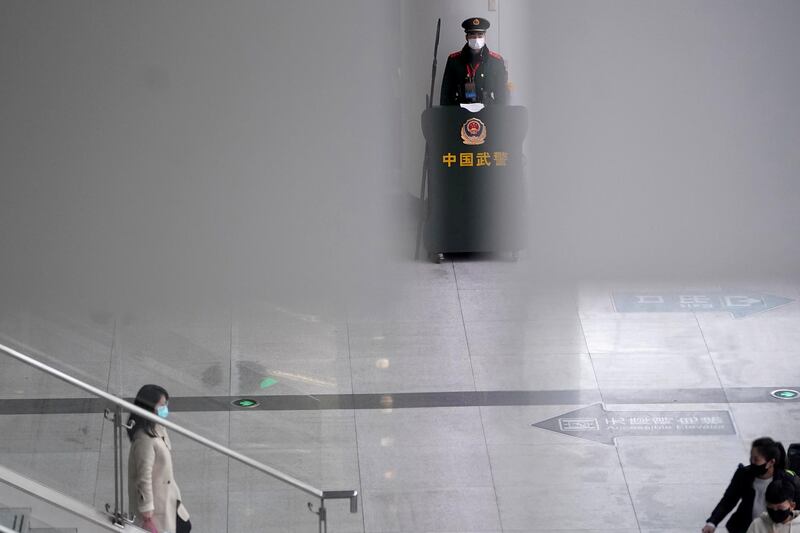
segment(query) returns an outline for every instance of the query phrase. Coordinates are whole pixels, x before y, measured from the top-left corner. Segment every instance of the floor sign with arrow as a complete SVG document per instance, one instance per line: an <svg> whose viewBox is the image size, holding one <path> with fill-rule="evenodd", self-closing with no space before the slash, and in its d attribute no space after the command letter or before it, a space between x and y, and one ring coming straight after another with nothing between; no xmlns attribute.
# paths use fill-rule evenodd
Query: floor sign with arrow
<svg viewBox="0 0 800 533"><path fill-rule="evenodd" d="M530 425L540 428L613 446L615 437L634 436L697 436L737 434L729 411L724 410L704 411L606 411L602 405L598 403Z"/></svg>

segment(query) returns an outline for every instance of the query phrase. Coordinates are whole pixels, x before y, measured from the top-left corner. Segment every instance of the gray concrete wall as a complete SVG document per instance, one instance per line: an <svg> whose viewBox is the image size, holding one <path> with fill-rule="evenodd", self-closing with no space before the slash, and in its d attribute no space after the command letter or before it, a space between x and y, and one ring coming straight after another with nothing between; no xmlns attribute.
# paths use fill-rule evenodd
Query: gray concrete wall
<svg viewBox="0 0 800 533"><path fill-rule="evenodd" d="M395 160L397 104L393 104L400 5L387 1L311 2L211 1L123 2L75 1L4 1L0 6L0 173L2 180L0 215L3 285L26 295L34 291L74 298L96 295L102 299L179 291L184 294L276 291L303 288L311 292L341 285L382 251L387 221L381 204Z"/></svg>
<svg viewBox="0 0 800 533"><path fill-rule="evenodd" d="M677 2L637 1L524 3L529 15L506 19L503 33L522 37L506 46L525 43L530 58L514 62L532 117L529 145L533 250L557 269L566 268L596 275L660 274L721 276L730 273L796 273L800 257L798 241L793 235L800 224L799 142L800 133L800 62L799 3L789 1L747 2L682 0Z"/></svg>

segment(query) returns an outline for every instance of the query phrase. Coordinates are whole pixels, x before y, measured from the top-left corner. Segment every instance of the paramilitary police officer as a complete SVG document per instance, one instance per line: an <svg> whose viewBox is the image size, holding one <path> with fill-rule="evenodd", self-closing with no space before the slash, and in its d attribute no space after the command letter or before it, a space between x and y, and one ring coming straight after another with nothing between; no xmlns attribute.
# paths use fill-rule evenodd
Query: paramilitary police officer
<svg viewBox="0 0 800 533"><path fill-rule="evenodd" d="M455 105L463 103L506 104L508 100L508 75L504 60L501 55L488 49L485 44L485 33L490 25L488 20L478 17L465 20L462 25L466 33L466 43L462 50L451 53L448 58L443 77L440 100L440 105Z"/></svg>

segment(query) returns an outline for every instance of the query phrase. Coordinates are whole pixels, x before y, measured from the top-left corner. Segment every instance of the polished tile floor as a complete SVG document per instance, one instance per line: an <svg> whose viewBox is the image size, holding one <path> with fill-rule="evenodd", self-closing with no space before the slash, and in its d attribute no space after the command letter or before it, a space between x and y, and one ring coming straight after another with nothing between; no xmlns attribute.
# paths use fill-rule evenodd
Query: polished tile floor
<svg viewBox="0 0 800 533"><path fill-rule="evenodd" d="M545 285L527 282L528 263L464 257L443 264L410 263L394 265L389 290L372 299L363 297L338 310L263 302L207 311L135 314L122 316L48 306L0 310L0 334L5 342L97 386L128 398L145 382L159 382L173 394L173 421L326 490L357 489L361 495L359 513L349 514L346 502L329 503L330 532L538 532L555 531L672 533L698 530L722 493L737 464L747 460L748 441L766 434L787 443L800 441L800 401L772 399L770 390L800 387L800 284L759 280L735 283L596 283ZM0 462L101 508L113 495L110 425L87 402L68 403L86 394L4 357L0 361ZM316 531L316 518L308 510L303 495L177 435L174 439L177 475L197 532ZM721 304L709 309L703 296L743 294L780 296L782 305L738 318ZM717 433L702 424L665 432L650 423L674 412L721 411L733 424ZM687 303L643 312L617 312L615 291ZM593 427L613 422L633 425L633 410L649 421L603 440L584 438ZM558 431L540 428L537 423L600 403L605 415L558 420ZM252 397L262 403L255 410L229 407L231 398ZM214 399L215 409L203 408L203 397Z"/></svg>

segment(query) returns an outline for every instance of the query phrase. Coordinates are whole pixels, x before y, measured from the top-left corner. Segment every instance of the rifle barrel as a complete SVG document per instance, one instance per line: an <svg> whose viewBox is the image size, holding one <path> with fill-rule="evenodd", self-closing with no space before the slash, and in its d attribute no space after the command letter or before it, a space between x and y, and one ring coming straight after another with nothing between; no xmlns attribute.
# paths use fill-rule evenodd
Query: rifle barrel
<svg viewBox="0 0 800 533"><path fill-rule="evenodd" d="M428 108L432 107L433 103L436 73L438 61L437 60L438 50L440 37L441 19L440 17L437 21L437 25L435 41L433 60L432 67L432 72L430 88L428 104Z"/></svg>

